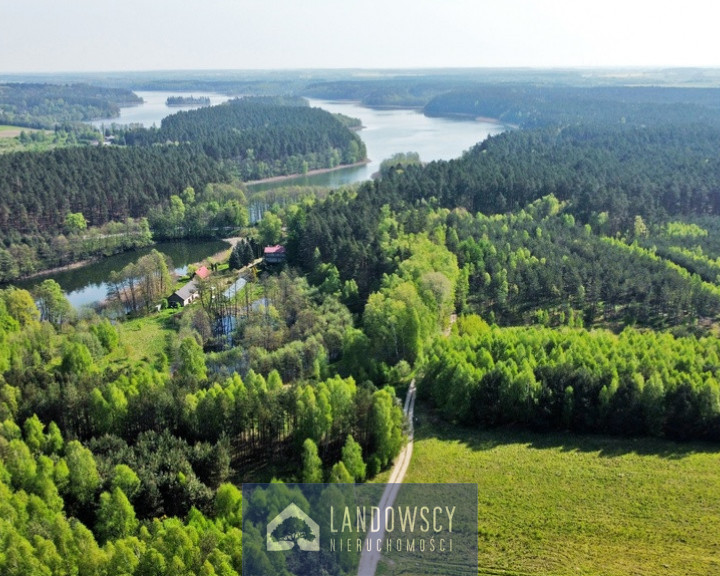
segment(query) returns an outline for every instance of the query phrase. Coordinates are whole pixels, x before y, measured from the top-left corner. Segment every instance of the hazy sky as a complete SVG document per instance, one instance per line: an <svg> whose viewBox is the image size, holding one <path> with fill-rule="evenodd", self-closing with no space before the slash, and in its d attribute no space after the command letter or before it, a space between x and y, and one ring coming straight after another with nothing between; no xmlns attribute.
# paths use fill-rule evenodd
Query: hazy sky
<svg viewBox="0 0 720 576"><path fill-rule="evenodd" d="M712 0L193 0L0 0L0 72L196 69L470 67L526 66L539 67L592 66L720 66L720 3Z"/></svg>

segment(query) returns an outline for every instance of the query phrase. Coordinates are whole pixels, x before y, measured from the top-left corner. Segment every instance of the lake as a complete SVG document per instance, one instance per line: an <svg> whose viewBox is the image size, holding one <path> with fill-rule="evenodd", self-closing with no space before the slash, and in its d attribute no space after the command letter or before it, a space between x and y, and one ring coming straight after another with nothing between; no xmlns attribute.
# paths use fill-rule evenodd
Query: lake
<svg viewBox="0 0 720 576"><path fill-rule="evenodd" d="M167 106L166 101L169 96L182 96L209 97L212 106L230 100L229 96L217 93L205 92L174 92L134 91L144 101L141 105L121 108L119 117L96 120L90 123L97 128L109 127L113 124L121 125L138 124L148 127L159 126L163 118L180 111L199 108L201 106L191 106L173 107Z"/></svg>
<svg viewBox="0 0 720 576"><path fill-rule="evenodd" d="M18 287L29 289L39 284L47 278L54 279L62 288L73 307L78 308L104 300L107 293L107 286L106 281L112 271L119 271L128 264L136 261L142 256L155 249L171 258L174 271L180 275L185 275L188 265L199 261L229 247L228 243L221 241L188 241L184 240L173 242L159 242L150 247L111 256L79 269L69 270L34 278L16 283Z"/></svg>
<svg viewBox="0 0 720 576"><path fill-rule="evenodd" d="M467 120L426 117L421 111L404 109L370 109L353 102L309 99L310 105L335 113L341 113L361 120L364 128L357 133L365 143L370 163L362 167L347 168L322 174L298 177L282 181L280 185L309 185L335 187L370 179L379 170L381 162L399 152L418 152L422 161L447 160L459 157L466 150L490 136L507 130L502 124ZM255 183L249 187L255 190L277 188L279 183Z"/></svg>
<svg viewBox="0 0 720 576"><path fill-rule="evenodd" d="M308 99L311 106L321 108L332 113L341 113L361 120L364 128L358 133L365 143L370 163L364 166L344 169L312 176L301 176L283 181L286 185L307 185L335 187L370 179L378 170L382 161L399 152L418 152L422 161L447 160L459 157L463 152L491 135L499 133L507 129L500 124L461 119L432 118L424 116L420 110L398 109L370 109L355 102ZM108 127L112 124L140 124L147 127L160 126L162 118L182 110L189 110L197 107L170 107L165 104L168 96L182 96L209 97L213 106L229 100L229 96L211 92L135 91L145 101L139 106L121 108L120 118L98 120L91 123L98 128ZM251 186L253 190L276 188L278 183L259 183Z"/></svg>

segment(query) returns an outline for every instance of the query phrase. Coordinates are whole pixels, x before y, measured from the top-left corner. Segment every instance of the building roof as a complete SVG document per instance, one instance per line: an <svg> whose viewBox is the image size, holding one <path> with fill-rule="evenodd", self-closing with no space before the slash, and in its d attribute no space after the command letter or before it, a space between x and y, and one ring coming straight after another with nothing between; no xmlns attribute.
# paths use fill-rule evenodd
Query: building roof
<svg viewBox="0 0 720 576"><path fill-rule="evenodd" d="M264 248L264 254L267 255L276 255L285 254L285 247L281 245L276 245L274 246L269 246Z"/></svg>
<svg viewBox="0 0 720 576"><path fill-rule="evenodd" d="M206 266L202 266L195 271L195 275L202 279L206 279L210 274L210 272L207 268Z"/></svg>
<svg viewBox="0 0 720 576"><path fill-rule="evenodd" d="M190 298L193 294L197 293L198 289L196 284L194 280L189 282L184 286L175 292L174 294L180 298L184 301Z"/></svg>
<svg viewBox="0 0 720 576"><path fill-rule="evenodd" d="M270 300L266 298L262 298L252 302L250 306L254 312L258 311L262 308L269 308L270 304Z"/></svg>
<svg viewBox="0 0 720 576"><path fill-rule="evenodd" d="M227 288L223 295L226 298L231 298L237 294L241 290L242 290L247 283L247 280L241 276L228 288Z"/></svg>

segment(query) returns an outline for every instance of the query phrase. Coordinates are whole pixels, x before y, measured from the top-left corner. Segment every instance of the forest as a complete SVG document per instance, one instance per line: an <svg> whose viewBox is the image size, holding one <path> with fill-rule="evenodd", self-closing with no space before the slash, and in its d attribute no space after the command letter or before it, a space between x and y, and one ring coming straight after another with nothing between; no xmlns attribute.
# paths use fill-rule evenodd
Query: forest
<svg viewBox="0 0 720 576"><path fill-rule="evenodd" d="M669 71L647 71L633 83L632 79L616 80L596 77L592 72L582 75L575 71L555 71L469 70L407 76L378 75L377 79L319 79L309 82L302 92L306 96L323 99L361 101L365 106L377 108L400 107L421 109L428 116L487 118L526 128L571 123L653 123L681 122L685 119L717 122L718 92L717 83L699 74L694 78L673 78ZM602 70L594 73L601 77Z"/></svg>
<svg viewBox="0 0 720 576"><path fill-rule="evenodd" d="M675 438L717 439L720 399L713 351L692 349L714 343L720 304L716 270L718 213L717 132L713 128L687 122L680 126L604 126L591 119L584 125L513 130L488 139L457 160L419 165L399 157L395 167L386 167L381 180L333 194L323 202L303 207L288 218L289 259L312 275L319 266L333 265L341 282L355 282L359 297L353 311L361 316L367 341L354 342L369 360L355 367L375 379L388 377L401 361L417 368L419 392L452 421L485 426L520 424L539 429L555 428L628 435L647 434ZM432 279L422 276L415 289L401 292L398 278L413 250L405 245L407 236L418 249L417 235L448 251L456 266L447 269L434 262ZM457 337L431 339L449 318L449 310L482 316L477 327L469 316ZM432 299L419 304L428 295L447 294L445 313L433 317ZM578 349L577 355L553 357L549 350L556 345L559 350ZM645 348L663 356L654 365Z"/></svg>
<svg viewBox="0 0 720 576"><path fill-rule="evenodd" d="M676 215L717 214L720 209L718 198L720 175L716 150L719 142L717 129L700 124L685 123L681 125L642 127L581 125L506 132L488 139L457 160L431 163L426 169L406 166L400 178L385 178L379 186L397 189L404 199L435 198L439 205L452 209L460 206L473 213L495 214L519 210L534 200L552 193L559 201L569 201L571 212L584 223L589 223L592 215L608 211L611 234L629 229L636 214L651 222Z"/></svg>
<svg viewBox="0 0 720 576"><path fill-rule="evenodd" d="M124 132L125 143L132 146L146 146L167 142L192 143L200 147L207 156L215 160L230 160L243 181L256 180L279 175L304 173L312 169L336 167L341 164L352 164L365 159L366 155L363 142L334 116L320 109L310 108L303 98L275 97L256 97L232 100L222 105L174 114L164 119L159 129L138 129Z"/></svg>
<svg viewBox="0 0 720 576"><path fill-rule="evenodd" d="M216 236L243 225L244 219L234 214L209 220L203 211L193 211L195 219L174 223L181 208L171 203L181 190L192 188L202 191L209 185L234 182L235 200L245 199L237 182L283 174L304 173L311 169L332 167L365 160L365 148L358 136L346 126L350 121L339 119L324 111L308 107L305 100L293 98L259 98L233 101L225 105L178 113L165 119L160 129L137 128L119 131L117 138L126 145L65 147L44 152L19 152L0 155L0 256L8 265L2 273L4 282L70 260L78 252L63 249L74 231L65 226L68 214L81 214L91 229L97 229L110 223L147 217L152 212L151 223L158 238ZM221 200L224 205L232 199L226 193ZM226 210L223 206L209 207L214 212ZM97 249L96 254L107 250L107 246ZM158 209L169 216L163 220Z"/></svg>
<svg viewBox="0 0 720 576"><path fill-rule="evenodd" d="M43 83L23 83L0 84L0 123L35 128L54 128L59 125L96 119L118 117L121 106L139 105L143 101L129 89L93 86L86 84L67 84L63 85Z"/></svg>
<svg viewBox="0 0 720 576"><path fill-rule="evenodd" d="M36 156L0 156L15 178L3 178L13 205L3 213L4 270L25 259L18 245L81 251L90 225L109 227L91 236L98 243L108 236L129 241L202 235L206 229L243 231L227 262L208 262L213 275L197 282L197 302L179 310L165 309L168 295L179 285L163 255L155 250L111 275L109 316L70 307L58 284L48 279L30 291L7 287L0 293L0 572L9 574L240 574L245 551L257 562L267 561L257 550L242 551L241 495L235 485L244 481L363 482L388 469L403 444L405 424L398 398L413 378L426 413L472 431L497 428L715 443L720 442L720 176L718 136L712 93L669 91L640 90L627 102L623 90L593 90L595 106L574 88L523 92L505 108L546 97L548 106L519 127L490 138L455 160L422 163L414 153L402 153L383 163L379 179L331 191L289 189L261 195L268 209L252 228L248 198L231 173L248 165L248 142L259 165L263 156L307 159L310 153L299 142L318 114L291 98L286 106L267 107L267 101L243 102L173 116L157 130L127 131L125 147L73 148ZM312 141L362 160L364 152L353 133L327 114L325 136ZM68 194L24 197L23 186L63 181L84 183ZM248 266L261 248L281 242L287 249L287 263ZM267 148L253 142L253 121L270 142ZM288 122L288 143L275 134L274 123ZM224 128L246 122L251 135ZM462 100L449 100L453 113L463 113ZM228 284L242 277L243 288L228 292ZM662 106L675 111L654 123ZM125 218L125 235L110 220Z"/></svg>
<svg viewBox="0 0 720 576"><path fill-rule="evenodd" d="M486 282L489 290L499 287L504 296L489 298L487 292L475 299L493 307L495 313L519 318L538 304L564 301L582 286L592 300L623 307L640 296L653 299L657 293L645 291L646 277L631 276L625 261L640 261L662 286L663 300L675 289L679 298L695 298L686 278L649 252L642 256L630 245L637 240L651 250L653 242L645 238L648 230L674 218L700 218L717 213L720 185L716 149L719 137L709 128L667 130L573 129L552 133L545 129L509 132L485 141L458 160L431 163L424 167L409 163L390 171L379 181L362 185L356 193L344 191L291 217L288 228L288 251L296 263L310 270L316 247L323 260L335 264L344 280L353 278L364 297L377 286L379 278L390 269L380 247L383 206L398 213L399 222L410 233L436 228L467 270L475 295ZM645 314L644 323L663 318L666 313L680 319L684 304L672 312L665 303L662 317L642 302L635 316ZM710 310L698 298L694 313L706 314ZM537 264L520 264L533 256ZM502 274L511 275L508 282L499 279ZM520 305L510 311L512 300ZM670 260L679 264L679 254ZM692 280L702 287L699 276Z"/></svg>
<svg viewBox="0 0 720 576"><path fill-rule="evenodd" d="M544 86L520 83L508 86L499 85L467 86L444 92L433 97L424 106L424 113L431 116L458 116L494 118L508 124L529 128L580 123L608 125L617 124L642 126L647 125L682 124L686 121L716 125L720 90L716 88L681 88L669 86Z"/></svg>
<svg viewBox="0 0 720 576"><path fill-rule="evenodd" d="M222 356L203 353L202 304L171 320L178 323L162 352L132 362L127 354L132 341L106 318L73 312L55 281L45 280L34 294L12 288L0 292L0 381L0 489L3 493L1 512L0 566L5 574L49 573L60 574L129 573L232 574L241 572L240 492L231 483L273 472L288 480L358 482L388 466L402 444L403 417L392 389L338 374L328 365L343 355L343 335L352 323L352 316L333 294L319 294L297 278L283 274L263 280L263 290L273 304L248 314L243 321L241 346ZM138 261L136 274L150 274L141 284L159 286L156 294L142 292L148 298L162 297L161 278L152 272L163 259L158 252Z"/></svg>
<svg viewBox="0 0 720 576"><path fill-rule="evenodd" d="M191 106L196 105L209 106L211 103L210 98L206 96L194 97L196 96L169 96L166 100L167 106L174 107Z"/></svg>
<svg viewBox="0 0 720 576"><path fill-rule="evenodd" d="M618 335L606 330L589 331L552 329L541 327L492 328L477 316L467 316L460 321L454 335L447 339L439 339L429 348L419 389L448 419L483 427L511 424L522 425L538 430L570 430L581 433L602 433L629 436L651 435L683 440L698 438L717 442L720 438L720 394L717 337L676 338L667 333L648 332L627 328Z"/></svg>
<svg viewBox="0 0 720 576"><path fill-rule="evenodd" d="M146 149L123 147L72 147L37 153L24 152L0 155L0 228L1 234L0 257L5 264L3 271L6 282L27 274L87 257L143 245L142 233L136 242L114 242L102 231L113 227L122 229L125 222L145 219L151 207L170 203L171 196L191 185L201 189L209 182L224 182L230 180L226 170L211 159L189 147L172 146ZM72 214L82 217L73 221ZM126 239L131 239L135 234L129 233ZM77 250L70 246L83 246ZM93 239L110 241L94 242Z"/></svg>

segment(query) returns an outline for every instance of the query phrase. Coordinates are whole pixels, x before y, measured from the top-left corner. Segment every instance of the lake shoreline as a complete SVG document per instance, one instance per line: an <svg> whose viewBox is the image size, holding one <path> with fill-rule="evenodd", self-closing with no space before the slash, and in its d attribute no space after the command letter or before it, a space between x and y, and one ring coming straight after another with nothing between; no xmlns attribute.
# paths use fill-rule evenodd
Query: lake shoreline
<svg viewBox="0 0 720 576"><path fill-rule="evenodd" d="M469 113L458 112L452 113L444 112L446 113L430 114L432 115L424 114L427 118L433 118L464 121L471 121L501 126L516 127L506 123L498 118L483 116L479 116Z"/></svg>
<svg viewBox="0 0 720 576"><path fill-rule="evenodd" d="M330 173L345 169L362 167L370 163L370 158L362 161L351 164L345 164L330 168L311 170L305 173L299 173L272 177L264 179L249 181L245 182L245 184L250 186L259 184L263 184L286 181L307 176L312 176Z"/></svg>
<svg viewBox="0 0 720 576"><path fill-rule="evenodd" d="M65 265L42 270L21 277L16 279L18 281L25 281L52 275L57 273L69 271L82 268L89 265L94 264L102 260L105 256L96 256L91 258L85 259Z"/></svg>
<svg viewBox="0 0 720 576"><path fill-rule="evenodd" d="M78 270L85 267L99 262L108 257L105 255L100 255L81 260L64 265L37 271L27 275L17 278L16 281L26 281L67 271ZM235 244L242 239L240 237L216 239L229 244L228 248L222 250L205 258L193 264L199 265L205 260L226 258L232 250ZM153 241L150 245L130 248L111 254L114 255L130 252L147 247L153 246L157 243ZM180 241L190 241L190 238L179 238ZM207 240L211 238L203 238L203 240Z"/></svg>

